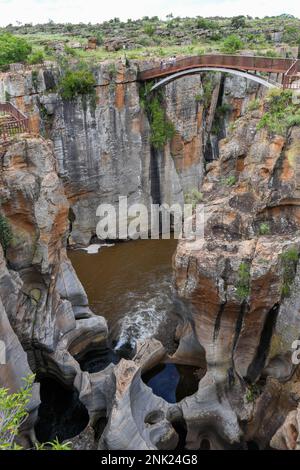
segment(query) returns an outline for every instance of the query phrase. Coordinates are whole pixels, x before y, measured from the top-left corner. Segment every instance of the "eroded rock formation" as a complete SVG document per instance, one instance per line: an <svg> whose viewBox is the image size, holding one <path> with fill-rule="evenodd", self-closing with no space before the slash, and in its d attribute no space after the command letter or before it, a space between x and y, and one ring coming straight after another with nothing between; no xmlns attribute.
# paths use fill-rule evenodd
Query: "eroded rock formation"
<svg viewBox="0 0 300 470"><path fill-rule="evenodd" d="M180 294L191 301L193 306L194 334L205 350L208 370L204 378L200 381L199 390L196 395L185 400L183 412L188 428L187 444L191 448L198 448L201 440L212 432L211 445L217 448L240 443L244 440L256 441L258 445L266 446L286 413L296 406L295 391L292 386L294 367L291 360L291 345L300 333L296 319L299 315L298 302L298 273L297 262L299 250L299 129L293 129L287 139L277 136L269 136L266 130L257 131L257 125L261 111L255 111L238 120L232 133L221 142L220 159L210 164L202 187L205 212L205 238L195 242L183 241L179 243L174 262L177 288ZM282 389L281 383L290 379L290 388L285 388L286 400L280 400ZM273 414L276 402L276 419L271 419L269 413ZM292 274L287 282L287 270ZM265 433L259 431L256 420ZM264 407L264 418L260 407Z"/></svg>
<svg viewBox="0 0 300 470"><path fill-rule="evenodd" d="M1 366L0 383L16 391L21 385L21 378L32 371L39 377L53 377L69 388L73 387L88 411L90 420L85 437L102 422L96 445L100 449L174 449L181 445L187 448L246 448L249 441L261 448L296 448L298 436L299 371L291 362L291 343L299 336L299 266L297 259L300 247L299 224L299 129L295 127L286 139L257 129L262 110L246 112L249 100L262 94L262 90L244 80L214 76L208 93L204 80L196 76L186 77L168 85L165 91L166 114L175 126L175 135L162 151L154 152L149 143L149 123L140 103L135 67L112 69L106 64L97 70L97 103L82 99L65 103L54 90L59 70L20 71L1 75L1 96L8 92L16 104L30 115L32 129L47 131L53 142L37 137L21 136L2 152L0 182L1 209L12 228L14 239L5 256L0 251L0 339L6 343L7 365ZM117 203L118 195L128 195L131 202L182 202L184 194L197 186L203 194L206 222L205 238L194 243L184 240L179 243L174 262L177 291L190 305L191 316L178 329L179 347L171 358L157 340L151 340L138 344L135 356L130 360L123 359L117 364L104 364L103 369L95 373L84 372L79 363L89 351L106 349L107 329L105 320L91 312L85 292L67 256L66 247L70 227L73 241L87 245L95 232L97 205L101 202ZM142 374L164 360L208 368L195 394L173 405L155 395L142 379ZM35 384L29 409L30 416L21 434L24 444L30 446L34 440L33 426L39 402L39 386Z"/></svg>
<svg viewBox="0 0 300 470"><path fill-rule="evenodd" d="M218 140L225 136L224 132L230 121L244 113L250 99L261 95L262 91L257 84L240 79L227 77L223 80L220 74L210 75L206 79L199 75L184 77L166 85L164 93L167 118L173 122L176 132L171 142L167 143L163 151L153 149L150 144L150 125L139 95L142 85L137 82L137 70L155 65L150 62L131 62L127 67L120 62L101 64L94 69L96 99L87 96L69 101L62 100L57 90L60 74L59 68L54 65L43 69L35 67L15 72L2 73L0 77L0 100L5 101L7 94L15 105L29 115L32 130L50 138L53 142L58 174L61 178L71 207L72 239L75 243L88 244L94 235L97 221L96 210L100 203L107 202L117 206L119 194L128 197L129 204L137 202L148 206L152 202L163 204L182 203L186 192L199 187L203 179L205 159L216 158L218 154ZM222 125L218 122L214 125L216 109L225 104L228 110L222 118Z"/></svg>

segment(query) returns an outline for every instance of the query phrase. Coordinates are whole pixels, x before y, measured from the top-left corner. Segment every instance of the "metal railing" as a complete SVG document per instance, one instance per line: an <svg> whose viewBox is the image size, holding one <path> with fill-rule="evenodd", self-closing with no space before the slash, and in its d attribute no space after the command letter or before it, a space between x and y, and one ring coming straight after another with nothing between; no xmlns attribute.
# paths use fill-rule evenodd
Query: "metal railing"
<svg viewBox="0 0 300 470"><path fill-rule="evenodd" d="M296 59L291 65L283 77L283 88L290 88L294 89L299 88L299 84L298 81L300 78L298 74L298 69L300 61L299 59ZM295 84L294 80L296 79L298 78L297 82Z"/></svg>
<svg viewBox="0 0 300 470"><path fill-rule="evenodd" d="M283 87L290 87L291 82L300 72L300 60L279 58L273 58L254 56L224 55L226 54L213 54L207 55L202 55L187 57L180 59L176 59L162 60L159 67L155 67L141 71L138 77L140 81L144 81L166 76L179 71L186 70L190 68L201 67L220 67L243 71L250 71L283 74L284 77L288 72L286 81L283 80Z"/></svg>
<svg viewBox="0 0 300 470"><path fill-rule="evenodd" d="M0 103L0 142L3 143L7 142L8 139L20 133L26 132L30 132L29 122L29 118L15 107L12 103L6 102L4 103Z"/></svg>

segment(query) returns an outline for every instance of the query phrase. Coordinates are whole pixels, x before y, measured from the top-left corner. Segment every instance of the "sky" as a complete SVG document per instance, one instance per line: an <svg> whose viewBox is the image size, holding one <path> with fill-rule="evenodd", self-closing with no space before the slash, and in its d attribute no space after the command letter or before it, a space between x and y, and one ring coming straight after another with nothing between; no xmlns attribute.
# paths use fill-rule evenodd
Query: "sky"
<svg viewBox="0 0 300 470"><path fill-rule="evenodd" d="M140 18L144 16L158 16L163 19L166 15L171 13L175 16L191 16L236 16L241 14L261 17L277 15L285 13L300 17L300 0L180 0L54 0L0 0L0 25L17 24L17 21L24 23L45 23L50 19L56 22L87 23L99 23L117 17L123 20Z"/></svg>

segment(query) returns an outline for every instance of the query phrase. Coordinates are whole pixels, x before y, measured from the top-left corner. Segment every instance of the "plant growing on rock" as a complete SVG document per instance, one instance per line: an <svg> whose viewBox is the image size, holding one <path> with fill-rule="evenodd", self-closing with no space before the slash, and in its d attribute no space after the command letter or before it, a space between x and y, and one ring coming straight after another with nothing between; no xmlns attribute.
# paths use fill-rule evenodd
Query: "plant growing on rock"
<svg viewBox="0 0 300 470"><path fill-rule="evenodd" d="M259 109L260 105L260 100L258 99L254 99L249 102L247 107L247 111L253 111Z"/></svg>
<svg viewBox="0 0 300 470"><path fill-rule="evenodd" d="M2 246L4 254L6 254L6 252L13 238L13 236L12 231L7 218L4 215L0 214L0 242Z"/></svg>
<svg viewBox="0 0 300 470"><path fill-rule="evenodd" d="M239 267L238 272L238 279L236 288L236 292L239 299L244 300L249 296L250 290L250 264L247 262L242 262Z"/></svg>
<svg viewBox="0 0 300 470"><path fill-rule="evenodd" d="M235 175L232 175L228 176L228 177L224 179L224 184L227 186L231 187L235 185L237 180L236 176Z"/></svg>
<svg viewBox="0 0 300 470"><path fill-rule="evenodd" d="M18 432L19 428L25 421L28 415L26 408L30 401L31 395L32 385L34 381L34 375L24 378L25 386L16 393L10 394L7 388L0 388L0 450L18 450L21 448L14 442Z"/></svg>
<svg viewBox="0 0 300 470"><path fill-rule="evenodd" d="M43 62L45 58L43 51L39 50L41 51L36 51L29 55L28 60L27 58L28 63L32 65L35 64L39 64L43 63Z"/></svg>
<svg viewBox="0 0 300 470"><path fill-rule="evenodd" d="M270 225L266 222L262 223L261 223L259 227L259 234L262 235L269 235L271 230L270 229Z"/></svg>
<svg viewBox="0 0 300 470"><path fill-rule="evenodd" d="M74 100L79 96L88 95L92 95L95 93L95 89L96 81L92 72L85 68L77 70L67 70L63 77L61 79L59 83L59 88L61 96L65 100Z"/></svg>
<svg viewBox="0 0 300 470"><path fill-rule="evenodd" d="M283 279L281 291L283 297L288 297L291 292L291 287L295 277L299 255L297 248L291 248L281 254L282 270Z"/></svg>
<svg viewBox="0 0 300 470"><path fill-rule="evenodd" d="M56 450L60 451L71 450L71 442L60 443L58 439L58 437L51 442L48 442L40 444L35 444L36 450Z"/></svg>
<svg viewBox="0 0 300 470"><path fill-rule="evenodd" d="M230 35L223 41L223 45L221 47L221 51L229 54L234 53L242 49L243 45L244 45L243 42L237 35L233 34L231 35Z"/></svg>
<svg viewBox="0 0 300 470"><path fill-rule="evenodd" d="M23 62L26 60L32 49L31 45L24 39L20 37L15 36L9 33L0 33L0 68L7 67L10 63L19 62Z"/></svg>
<svg viewBox="0 0 300 470"><path fill-rule="evenodd" d="M199 204L203 199L203 194L200 192L195 188L189 192L185 194L184 199L185 204L190 204L192 205L192 209L195 210L198 203Z"/></svg>
<svg viewBox="0 0 300 470"><path fill-rule="evenodd" d="M163 97L161 93L157 93L156 95L150 95L151 84L150 83L140 91L140 98L142 106L145 110L148 116L151 130L150 141L153 147L157 150L162 150L167 142L172 139L175 133L175 128L173 124L166 117L165 110L162 103L163 101Z"/></svg>
<svg viewBox="0 0 300 470"><path fill-rule="evenodd" d="M252 384L248 386L245 398L248 403L253 403L259 395L260 393L258 386L256 384Z"/></svg>
<svg viewBox="0 0 300 470"><path fill-rule="evenodd" d="M278 134L285 135L289 128L300 123L300 105L292 102L293 95L292 90L271 89L266 98L266 112L260 120L257 126L258 129L266 128L271 132Z"/></svg>
<svg viewBox="0 0 300 470"><path fill-rule="evenodd" d="M24 386L17 392L13 393L9 393L9 390L5 388L0 388L0 450L20 450L23 448L16 443L15 440L18 434L20 426L24 423L28 416L27 407L30 401L32 393L32 387L35 379L35 375L31 375L24 379ZM57 438L53 441L42 444L36 444L36 450L70 450L70 443L60 443Z"/></svg>

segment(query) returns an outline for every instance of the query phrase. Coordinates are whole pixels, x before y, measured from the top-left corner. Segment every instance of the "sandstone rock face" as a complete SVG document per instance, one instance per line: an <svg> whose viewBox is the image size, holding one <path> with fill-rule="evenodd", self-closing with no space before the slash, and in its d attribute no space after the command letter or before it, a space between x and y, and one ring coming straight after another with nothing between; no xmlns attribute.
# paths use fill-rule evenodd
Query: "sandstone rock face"
<svg viewBox="0 0 300 470"><path fill-rule="evenodd" d="M59 70L38 70L37 75L24 70L1 75L0 98L8 91L18 106L30 114L32 130L46 129L53 142L31 136L20 137L1 153L0 191L1 209L12 227L13 239L5 258L0 250L0 340L6 344L8 363L0 368L0 383L16 391L21 385L21 377L33 371L38 377L49 376L78 391L80 400L89 411L90 425L74 445L96 446L100 449L174 449L179 445L178 422L186 429L186 449L199 449L208 443L211 448L245 448L249 441L260 447L297 448L298 433L299 371L291 362L291 344L299 335L299 302L300 268L294 255L300 248L299 223L299 129L294 127L287 139L256 130L261 111L247 112L247 102L263 93L256 85L217 75L212 79L207 103L207 81L196 76L186 77L168 85L165 90L166 115L175 124L176 134L161 152L153 152L149 143L150 125L140 103L135 66L113 68L108 64L95 69L97 104L85 99L64 103L54 90ZM174 262L177 291L191 306L191 316L177 332L181 343L171 359L158 341L152 340L139 344L135 356L95 373L84 372L79 364L86 353L106 349L107 328L105 320L91 312L85 292L67 256L66 247L70 223L74 242L87 244L95 232L97 207L100 202L117 203L118 195L128 195L130 202L144 202L147 206L158 196L161 203L183 202L183 194L196 187L202 191L205 210L205 238L194 242L183 240L179 243ZM161 362L171 361L203 367L204 358L208 367L197 392L173 405L155 395L142 379L142 374ZM34 440L33 426L39 401L38 386L35 385L29 409L30 415L22 434L24 445L30 446ZM100 419L106 422L98 444L93 441L91 426L97 428ZM234 118L240 118L233 126L229 125Z"/></svg>
<svg viewBox="0 0 300 470"><path fill-rule="evenodd" d="M203 179L207 142L212 139L213 154L218 154L218 140L231 119L244 113L248 101L260 93L259 87L244 80L226 78L224 82L217 73L215 77L207 76L207 81L212 83L210 92L205 91L204 76L183 77L167 85L164 90L166 115L173 122L176 132L174 138L165 147L164 151L153 151L150 144L150 126L139 97L140 85L137 81L137 66L132 60L127 67L118 62L103 64L95 68L96 86L96 100L88 97L79 98L74 101L63 101L56 91L60 71L54 64L46 69L23 70L1 74L0 87L0 100L5 101L6 92L10 95L12 102L29 115L32 130L48 136L53 141L58 173L62 179L72 212L72 239L75 243L88 244L95 233L97 221L96 210L100 203L109 203L117 206L119 195L127 196L130 204L137 202L148 205L152 202L172 204L183 201L185 193L199 187ZM231 110L226 115L227 123L220 135L210 136L217 107L223 103L230 104ZM151 67L155 63L139 63L139 69ZM205 110L204 101L208 102Z"/></svg>
<svg viewBox="0 0 300 470"><path fill-rule="evenodd" d="M6 363L0 366L0 375L1 385L15 391L23 385L22 380L33 371L39 376L44 374L54 376L67 385L77 387L78 391L86 396L94 393L87 373L83 373L74 357L92 349L106 346L107 328L105 320L101 317L93 315L89 309L86 295L66 254L66 243L68 223L67 216L69 207L63 186L56 172L56 164L51 143L39 138L21 137L9 146L3 154L0 178L1 212L6 218L12 230L13 238L4 260L2 249L0 251L0 334L6 350ZM24 445L31 445L34 440L33 427L39 402L39 386L35 383L31 402L28 407L30 414L22 434ZM92 410L93 406L90 402L87 407Z"/></svg>
<svg viewBox="0 0 300 470"><path fill-rule="evenodd" d="M251 410L250 403L255 402L257 392L263 393L264 388L260 380L264 377L273 377L281 381L289 378L294 368L291 359L291 343L299 337L298 316L298 282L297 259L285 261L293 253L299 253L300 242L299 231L299 196L298 153L299 129L294 129L287 140L279 136L269 136L265 130L257 131L257 123L261 112L255 111L238 120L234 132L221 142L220 159L210 164L202 187L205 213L205 238L195 242L183 241L179 243L174 262L177 289L181 295L192 303L196 337L205 351L207 363L207 373L200 383L197 395L187 399L183 412L189 428L187 442L191 448L199 448L199 442L213 429L212 446L218 448L243 442L247 435L247 428L241 428L240 421L257 420L261 415L258 410ZM282 401L277 408L278 421L296 404L290 399ZM281 422L264 421L259 424L267 427L270 438ZM262 445L261 436L252 431L252 438ZM289 280L290 286L285 286L287 271L294 273ZM279 390L273 389L273 404ZM284 295L286 287L289 295Z"/></svg>

